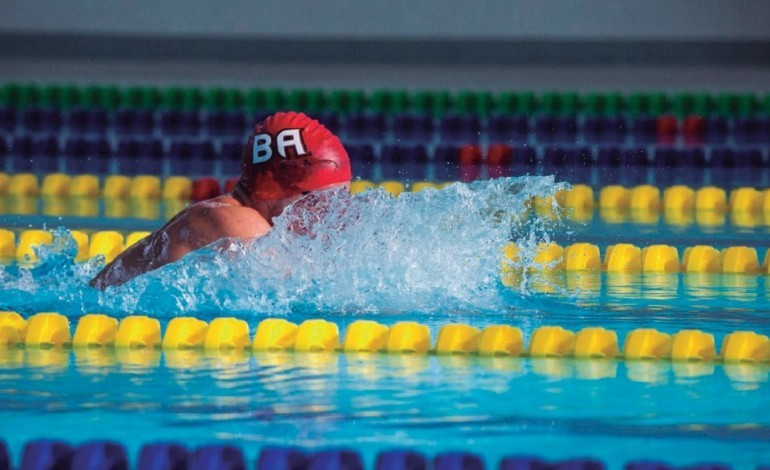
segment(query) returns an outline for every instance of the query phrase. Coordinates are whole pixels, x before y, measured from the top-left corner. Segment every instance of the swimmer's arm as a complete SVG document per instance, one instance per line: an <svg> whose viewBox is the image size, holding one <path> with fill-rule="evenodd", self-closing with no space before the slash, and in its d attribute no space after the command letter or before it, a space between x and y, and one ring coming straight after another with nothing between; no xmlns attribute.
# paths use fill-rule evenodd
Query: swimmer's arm
<svg viewBox="0 0 770 470"><path fill-rule="evenodd" d="M270 229L270 225L255 211L241 207L200 205L191 207L186 211L170 221L162 228L128 248L111 263L104 268L90 283L94 288L103 289L110 286L123 284L132 278L178 260L190 252L203 247L219 239L232 237L246 240L264 236Z"/></svg>

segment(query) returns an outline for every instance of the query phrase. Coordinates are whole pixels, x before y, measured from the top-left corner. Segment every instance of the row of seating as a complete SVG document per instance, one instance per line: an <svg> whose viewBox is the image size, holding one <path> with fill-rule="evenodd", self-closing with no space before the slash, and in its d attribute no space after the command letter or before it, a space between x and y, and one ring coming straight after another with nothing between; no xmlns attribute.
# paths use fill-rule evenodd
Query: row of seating
<svg viewBox="0 0 770 470"><path fill-rule="evenodd" d="M131 467L126 448L118 442L105 440L88 442L74 447L61 440L37 439L25 443L18 466L18 470L68 469L153 470L241 470L252 467L259 470L365 470L364 458L357 451L347 448L327 449L316 451L310 451L292 447L263 447L256 461L250 465L240 448L227 444L212 444L189 450L183 443L171 442L144 444L138 454L135 467ZM484 458L478 454L467 452L451 452L439 453L431 459L421 452L409 449L381 451L376 457L373 468L377 470L480 470L488 468ZM503 458L495 468L502 470L605 470L605 465L600 459L578 458L551 462L532 456L512 456ZM632 461L625 464L624 470L675 470L674 466L658 461ZM12 470L11 460L5 444L0 440L0 470ZM731 466L714 463L704 463L686 467L686 470L730 470Z"/></svg>
<svg viewBox="0 0 770 470"><path fill-rule="evenodd" d="M770 166L770 152L762 146L724 146L684 148L661 146L572 145L512 146L501 142L488 145L354 144L345 145L348 153L357 170L365 170L366 166L373 163L396 165L404 164L422 166L431 162L449 168L487 164L496 167L545 168L716 168L720 169L739 168L761 169ZM239 174L244 144L240 141L215 142L194 140L124 139L114 144L106 139L68 139L62 144L54 137L32 138L17 138L10 146L0 137L0 171L16 173L28 172L42 174L60 171L71 173L90 172L98 174L115 174L199 175L216 174L230 176Z"/></svg>
<svg viewBox="0 0 770 470"><path fill-rule="evenodd" d="M341 113L368 111L394 113L410 111L436 113L453 112L486 114L496 111L501 113L590 114L661 114L670 112L682 116L689 114L745 115L755 113L770 114L770 95L750 92L737 93L729 92L715 94L686 92L670 94L659 92L641 92L626 94L615 92L591 92L581 94L569 91L561 92L556 91L541 93L509 91L494 93L487 91L465 91L451 92L444 90L409 91L405 89L383 89L367 92L362 90L284 89L255 88L247 90L220 87L202 88L192 86L180 87L129 86L95 85L82 87L58 84L43 86L32 83L7 83L0 87L0 103L16 107L38 106L69 107L101 107L112 109L116 107L190 109L233 109L242 108L271 111L285 108L318 112L326 110Z"/></svg>
<svg viewBox="0 0 770 470"><path fill-rule="evenodd" d="M483 140L518 142L573 142L580 140L591 143L632 141L641 142L672 141L679 137L690 143L717 143L731 141L738 143L770 143L770 117L756 116L735 118L688 116L680 120L671 115L654 116L644 115L633 118L600 116L581 117L548 115L528 116L523 114L482 116L462 114L447 114L437 118L429 114L401 114L389 116L384 113L371 113L343 115L331 113L313 113L314 117L346 141L408 141L425 142L437 139L450 142L472 142ZM28 108L18 111L8 107L0 107L0 133L12 134L61 133L69 135L95 135L114 134L118 136L134 135L230 137L243 138L267 113L248 114L242 111L216 111L206 112L171 110L155 112L149 110L121 109L111 112L101 109L75 109L64 112L56 108Z"/></svg>
<svg viewBox="0 0 770 470"><path fill-rule="evenodd" d="M70 172L120 173L137 174L141 173L158 174L168 171L174 174L210 174L218 164L224 174L238 174L240 170L241 155L243 148L243 140L233 140L217 142L193 140L175 140L167 143L160 139L132 138L121 139L114 144L110 139L66 138L62 144L56 136L38 137L25 136L14 139L10 144L0 137L0 170L42 173L64 170ZM167 170L164 166L164 160L170 164Z"/></svg>

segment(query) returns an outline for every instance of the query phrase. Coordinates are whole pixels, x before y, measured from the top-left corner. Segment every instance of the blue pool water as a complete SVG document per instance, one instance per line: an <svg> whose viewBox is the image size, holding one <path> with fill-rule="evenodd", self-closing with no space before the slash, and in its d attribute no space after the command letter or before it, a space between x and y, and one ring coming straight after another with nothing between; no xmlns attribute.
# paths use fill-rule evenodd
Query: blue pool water
<svg viewBox="0 0 770 470"><path fill-rule="evenodd" d="M766 365L595 360L315 354L211 355L201 352L0 350L0 431L17 459L24 441L52 436L77 443L104 437L125 443L133 456L144 442L175 439L192 447L213 442L235 443L253 458L264 445L295 445L307 448L350 447L361 450L370 463L378 451L395 447L412 447L431 455L452 449L477 452L493 467L503 455L532 454L552 460L583 456L599 458L615 469L634 459L652 458L678 465L717 460L743 469L770 462L768 371ZM222 316L244 318L253 329L262 318L280 316L296 322L319 317L337 321L342 332L355 319L372 319L388 325L403 320L417 320L429 325L434 336L442 324L464 322L477 327L502 323L520 327L526 339L537 326L558 325L574 330L596 325L617 331L620 340L633 328L649 327L668 332L697 328L714 334L718 346L726 333L739 330L767 331L770 285L763 276L725 275L632 275L577 273L526 276L512 288L500 284L500 247L511 238L522 248L523 266L530 266L534 247L542 241L649 244L666 242L680 248L702 242L718 245L749 244L764 254L766 226L743 227L729 223L707 230L697 224L635 223L607 223L597 215L587 224L554 221L533 214L521 219L525 201L535 195L546 196L563 187L547 177L485 181L391 198L383 192L334 196L324 209L338 215L313 226L313 236L296 236L287 229L288 217L279 220L272 234L254 243L204 251L103 294L86 286L102 261L74 264L74 247L66 229L59 230L55 247L41 250L42 263L34 267L13 264L0 267L0 307L26 314L59 310L74 323L83 313L149 314L165 322L178 315L193 315L204 320ZM97 223L127 231L135 229L129 222L101 220ZM297 206L299 220L309 215Z"/></svg>
<svg viewBox="0 0 770 470"><path fill-rule="evenodd" d="M78 442L108 437L127 444L130 455L136 455L141 443L172 439L194 446L217 442L235 443L253 459L261 446L295 445L307 448L342 447L360 449L370 462L378 451L398 447L417 448L428 454L461 449L481 453L491 467L502 455L535 454L551 460L585 456L603 459L612 469L630 460L654 457L679 465L708 461L726 461L742 469L768 460L767 375L766 367L655 363L618 363L614 361L535 360L491 358L277 354L221 358L186 352L141 360L102 352L55 357L57 352L36 352L2 353L2 429L11 449L17 453L26 440L43 436Z"/></svg>

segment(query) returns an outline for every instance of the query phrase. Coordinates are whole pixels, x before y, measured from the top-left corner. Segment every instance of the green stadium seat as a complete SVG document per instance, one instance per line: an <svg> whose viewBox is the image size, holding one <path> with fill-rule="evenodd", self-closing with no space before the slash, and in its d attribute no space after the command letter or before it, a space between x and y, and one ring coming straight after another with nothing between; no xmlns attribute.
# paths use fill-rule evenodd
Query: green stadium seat
<svg viewBox="0 0 770 470"><path fill-rule="evenodd" d="M132 86L121 90L120 95L120 106L128 108L136 108L155 109L161 104L161 92L157 87L145 86Z"/></svg>
<svg viewBox="0 0 770 470"><path fill-rule="evenodd" d="M707 116L711 114L713 107L712 97L706 93L677 93L672 98L672 111L676 116L681 117L692 115Z"/></svg>
<svg viewBox="0 0 770 470"><path fill-rule="evenodd" d="M497 97L496 104L496 112L503 114L532 114L537 108L538 104L535 94L530 92L503 92Z"/></svg>
<svg viewBox="0 0 770 470"><path fill-rule="evenodd" d="M367 103L365 93L361 90L334 90L329 93L327 100L327 106L329 110L337 113L344 114L359 113L365 108Z"/></svg>
<svg viewBox="0 0 770 470"><path fill-rule="evenodd" d="M588 114L593 115L616 115L622 113L624 110L624 102L623 97L620 93L614 92L609 93L588 93L584 98L584 102L583 111Z"/></svg>
<svg viewBox="0 0 770 470"><path fill-rule="evenodd" d="M205 108L213 110L234 110L243 106L244 102L244 97L240 90L233 88L225 88L216 87L205 90L203 93L203 104Z"/></svg>
<svg viewBox="0 0 770 470"><path fill-rule="evenodd" d="M295 89L290 91L288 98L288 108L294 111L300 111L311 114L318 114L324 111L326 103L326 98L323 90L319 89Z"/></svg>
<svg viewBox="0 0 770 470"><path fill-rule="evenodd" d="M459 113L466 113L477 114L487 116L494 107L495 103L493 94L489 92L460 91L456 96L454 102L454 110Z"/></svg>
<svg viewBox="0 0 770 470"><path fill-rule="evenodd" d="M395 89L393 90L377 90L373 92L369 98L368 110L376 112L383 112L388 114L401 113L408 109L410 98L406 90Z"/></svg>
<svg viewBox="0 0 770 470"><path fill-rule="evenodd" d="M441 115L447 112L452 106L453 101L451 95L446 91L420 91L413 94L411 98L411 110L420 113L427 113L435 115Z"/></svg>
<svg viewBox="0 0 770 470"><path fill-rule="evenodd" d="M40 102L43 106L54 107L65 109L71 108L80 104L80 89L73 85L51 85L42 87L40 94Z"/></svg>
<svg viewBox="0 0 770 470"><path fill-rule="evenodd" d="M108 86L92 85L84 88L81 93L81 105L85 107L101 107L107 109L114 109L120 104L120 92L116 86Z"/></svg>
<svg viewBox="0 0 770 470"><path fill-rule="evenodd" d="M286 109L287 103L287 97L285 93L282 89L268 89L256 88L246 92L245 103L247 108L253 112L271 112Z"/></svg>
<svg viewBox="0 0 770 470"><path fill-rule="evenodd" d="M580 98L578 94L574 92L547 92L542 95L540 101L540 112L547 114L576 114L580 108Z"/></svg>
<svg viewBox="0 0 770 470"><path fill-rule="evenodd" d="M4 86L0 92L0 98L3 104L7 104L14 107L22 107L35 106L40 104L40 87L30 83L23 84L13 83L9 83Z"/></svg>
<svg viewBox="0 0 770 470"><path fill-rule="evenodd" d="M741 116L745 116L753 114L757 111L758 105L757 97L752 93L721 93L715 97L715 107L718 114L725 117Z"/></svg>
<svg viewBox="0 0 770 470"><path fill-rule="evenodd" d="M668 102L668 97L662 93L633 93L627 97L627 104L626 108L628 113L633 117L641 115L650 115L655 116L663 114L669 111Z"/></svg>

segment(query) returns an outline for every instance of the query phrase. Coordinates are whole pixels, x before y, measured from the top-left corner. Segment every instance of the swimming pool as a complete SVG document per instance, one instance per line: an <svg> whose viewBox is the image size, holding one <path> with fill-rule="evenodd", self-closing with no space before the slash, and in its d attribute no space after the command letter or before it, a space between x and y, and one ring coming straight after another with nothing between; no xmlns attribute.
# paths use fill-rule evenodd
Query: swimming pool
<svg viewBox="0 0 770 470"><path fill-rule="evenodd" d="M79 250L69 231L121 233L150 231L185 204L161 196L168 180L136 179L147 168L164 178L177 172L180 161L195 161L189 176L214 175L221 183L233 172L205 149L170 150L180 134L204 139L233 118L238 128L238 114L152 111L150 133L162 143L161 158L155 159L153 146L133 145L129 168L118 150L101 157L97 193L116 191L115 201L71 197L72 179L49 182L50 197L38 198L46 186L19 178L4 200L3 227L14 233L14 254L25 230L63 225L34 267L14 260L1 268L0 309L17 311L27 320L39 312L59 312L68 318L72 335L85 314L100 312L119 319L134 314L157 318L164 334L175 317L194 317L210 323L223 316L246 320L251 343L262 320L278 317L297 324L320 317L337 325L339 347L343 349L349 327L359 320L372 320L393 329L407 321L428 326L433 353L406 353L397 347L388 353L231 351L198 347L153 349L38 347L0 349L0 432L17 464L25 444L39 438L61 439L75 445L104 438L121 443L135 466L143 444L172 440L192 449L211 444L231 444L242 450L251 466L264 448L295 446L306 450L353 449L374 469L377 454L396 448L414 450L429 457L460 451L476 454L492 469L506 456L533 455L554 463L585 456L616 469L629 462L652 459L678 466L714 461L746 469L768 463L767 351L761 340L725 363L717 359L729 334L746 330L765 335L770 295L762 264L768 244L763 192L736 192L729 202L730 189L768 186L763 114L725 118L730 132L723 137L717 109L706 109L716 144L705 139L693 147L684 142L683 116L673 144L657 140L670 121L654 121L653 142L631 125L619 137L607 131L599 144L590 143L589 109L569 110L575 96L533 97L552 113L579 117L574 121L532 109L525 135L493 162L491 119L478 119L481 141L447 146L455 135L474 140L477 113L427 119L436 128L423 136L424 114L409 114L408 126L389 113L324 114L331 127L336 117L361 178L372 181L465 180L469 183L402 193L397 199L384 191L367 191L343 199L342 230L330 223L319 228L330 240L291 238L280 228L259 244L238 245L224 256L206 249L190 259L103 294L85 286L101 261L73 262ZM119 112L108 109L104 132L99 106L84 117L72 111L49 129L45 108L13 103L13 128L3 138L21 140L20 131L33 129L29 154L42 164L38 174L85 172L95 161L90 149L79 160L66 153L39 153L40 134L91 141L118 132ZM469 325L481 334L495 324L521 329L523 354L480 356L475 342L439 353L439 330L455 323ZM709 251L718 268L667 272L642 265L642 251L617 249L618 243L640 248L664 244L677 249L677 267L688 246L750 247L757 259ZM714 336L692 347L640 360L622 358L631 333L648 327L669 335L696 329ZM607 247L615 245L618 268L577 269L563 249L586 243L597 246L598 264L608 263ZM577 334L596 358L574 358L577 343L543 341L541 358L532 347L537 330L555 325ZM694 191L650 192L645 183L661 190L677 185L726 189L722 210L695 210L696 201L720 201ZM554 216L547 199L564 179L576 186L563 221ZM512 238L520 256L505 283L501 283L502 247ZM671 101L693 113L720 101L680 97ZM31 169L21 166L15 140L5 168L14 177ZM198 109L194 91L168 89L166 107L188 95ZM484 98L453 97L469 110L483 109ZM605 335L579 336L588 327L602 327L615 335L614 343ZM310 106L312 93L289 93L299 108ZM497 124L517 137L518 117ZM512 115L527 111L529 95L522 94ZM381 135L384 128L413 143L394 148L395 134ZM525 173L558 176L486 180ZM216 139L218 153L238 132ZM132 140L146 142L142 128L131 128ZM592 187L590 208L577 188ZM625 207L609 207L612 197L627 198ZM116 171L132 178L107 180ZM640 131L650 123L638 116ZM648 160L639 165L640 147Z"/></svg>

